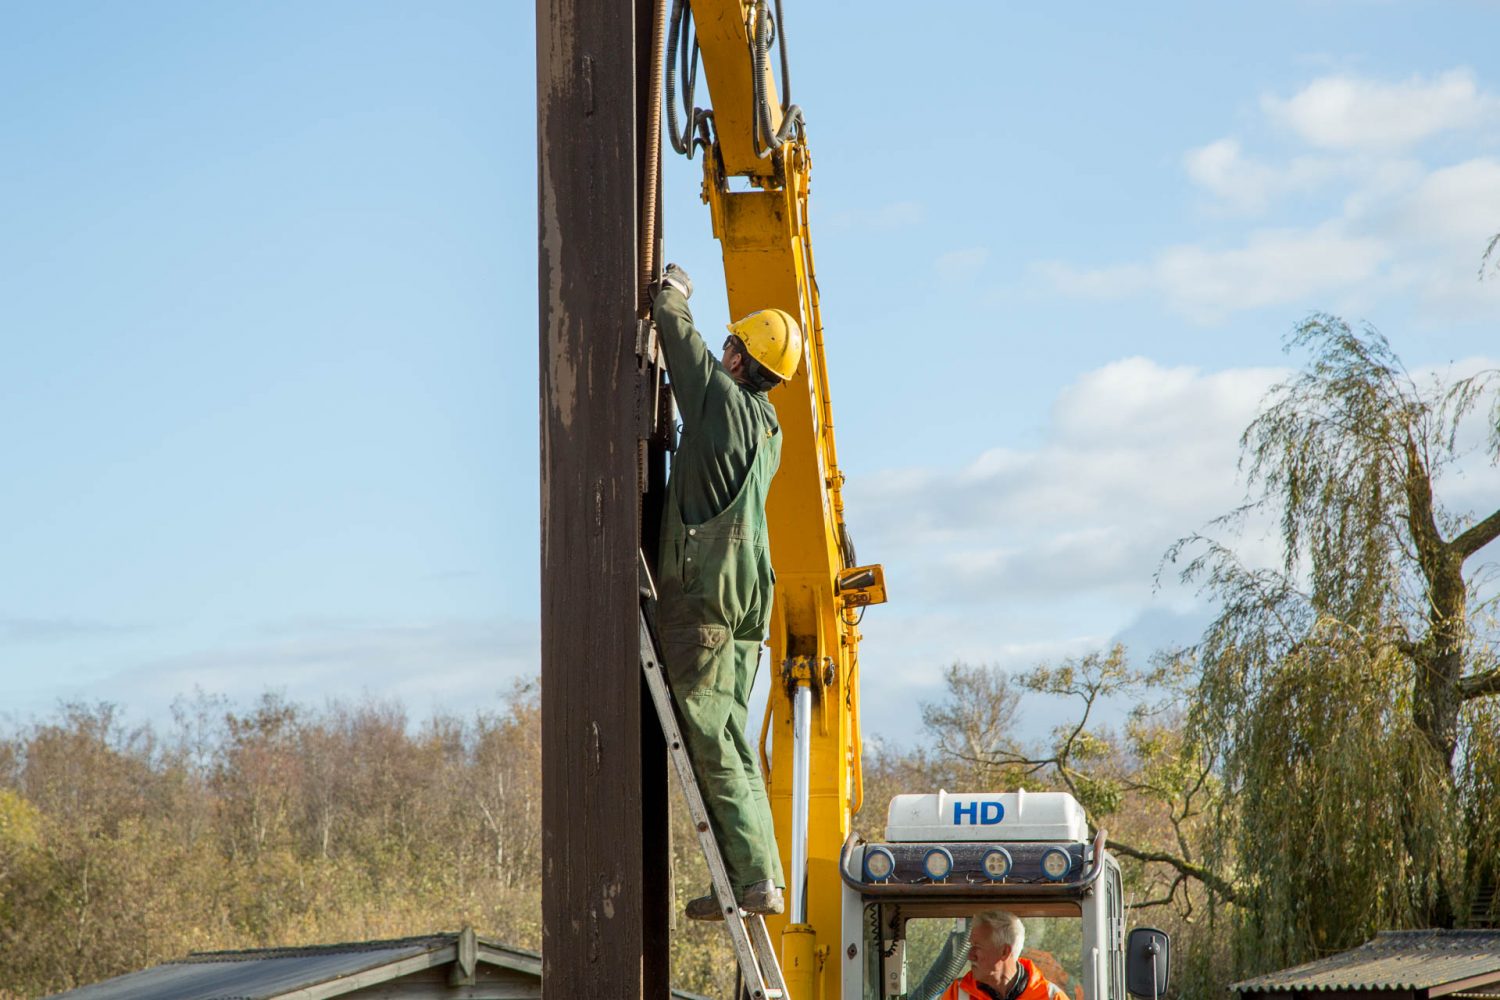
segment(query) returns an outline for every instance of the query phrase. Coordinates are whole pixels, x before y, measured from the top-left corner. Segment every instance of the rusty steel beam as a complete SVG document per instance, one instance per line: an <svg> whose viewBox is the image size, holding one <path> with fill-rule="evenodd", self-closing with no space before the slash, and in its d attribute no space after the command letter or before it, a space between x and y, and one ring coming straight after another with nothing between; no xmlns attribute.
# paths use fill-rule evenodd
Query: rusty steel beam
<svg viewBox="0 0 1500 1000"><path fill-rule="evenodd" d="M543 784L543 996L662 1000L668 995L670 893L665 756L657 723L645 698L639 664L637 562L644 521L659 512L662 462L659 448L641 449L644 404L655 399L658 373L639 362L636 351L643 254L659 235L658 204L645 147L651 58L651 0L537 0L537 59L541 488L541 609ZM654 231L641 242L643 213Z"/></svg>

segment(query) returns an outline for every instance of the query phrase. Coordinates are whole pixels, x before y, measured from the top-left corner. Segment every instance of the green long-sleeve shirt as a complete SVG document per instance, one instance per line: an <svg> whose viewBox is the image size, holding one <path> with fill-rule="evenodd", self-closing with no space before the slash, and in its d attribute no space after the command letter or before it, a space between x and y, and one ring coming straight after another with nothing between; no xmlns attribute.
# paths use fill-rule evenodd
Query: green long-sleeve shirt
<svg viewBox="0 0 1500 1000"><path fill-rule="evenodd" d="M723 510L739 492L760 443L779 429L775 410L764 391L755 391L735 381L709 351L694 324L686 299L669 286L656 297L653 312L684 431L671 463L671 491L677 496L684 523L702 524Z"/></svg>

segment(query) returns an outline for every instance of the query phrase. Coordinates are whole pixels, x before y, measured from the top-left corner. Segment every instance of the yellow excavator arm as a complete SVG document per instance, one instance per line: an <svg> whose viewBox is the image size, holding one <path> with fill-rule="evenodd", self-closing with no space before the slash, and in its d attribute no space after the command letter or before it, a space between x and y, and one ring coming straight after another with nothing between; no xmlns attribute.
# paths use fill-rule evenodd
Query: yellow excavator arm
<svg viewBox="0 0 1500 1000"><path fill-rule="evenodd" d="M678 152L703 154L702 198L711 211L714 236L721 242L730 318L773 306L798 317L806 334L806 359L792 382L771 392L783 434L782 462L766 503L777 594L771 624L770 690L760 747L787 884L788 913L772 921L771 932L781 934L783 971L794 1000L836 1000L842 976L840 851L861 798L857 619L866 605L885 601L882 568L858 566L845 522L821 313L808 220L811 159L799 109L778 97L770 50L779 52L784 90L789 88L780 1L738 0L674 0L666 58L669 138ZM693 107L698 52L711 98L711 111Z"/></svg>

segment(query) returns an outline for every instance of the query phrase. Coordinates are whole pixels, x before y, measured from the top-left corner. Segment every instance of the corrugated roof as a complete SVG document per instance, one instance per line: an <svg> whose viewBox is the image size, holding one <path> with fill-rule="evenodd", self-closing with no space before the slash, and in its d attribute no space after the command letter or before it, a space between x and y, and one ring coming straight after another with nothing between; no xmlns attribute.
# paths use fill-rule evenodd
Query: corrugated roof
<svg viewBox="0 0 1500 1000"><path fill-rule="evenodd" d="M428 956L435 965L452 957L436 954L456 947L457 933L399 939L294 948L275 948L194 953L186 958L55 995L68 1000L266 1000L291 991L325 983L389 965ZM479 939L480 959L540 975L540 955Z"/></svg>
<svg viewBox="0 0 1500 1000"><path fill-rule="evenodd" d="M426 957L432 966L452 961L460 934L449 933L407 938L300 947L286 947L192 953L185 958L62 993L44 1000L265 1000L376 969ZM540 979L543 967L539 952L507 946L484 938L476 938L478 961ZM711 1000L700 995L673 988L671 995L679 1000Z"/></svg>
<svg viewBox="0 0 1500 1000"><path fill-rule="evenodd" d="M1422 990L1493 973L1500 981L1500 930L1415 930L1382 932L1358 948L1281 971L1236 983L1231 988L1237 991Z"/></svg>

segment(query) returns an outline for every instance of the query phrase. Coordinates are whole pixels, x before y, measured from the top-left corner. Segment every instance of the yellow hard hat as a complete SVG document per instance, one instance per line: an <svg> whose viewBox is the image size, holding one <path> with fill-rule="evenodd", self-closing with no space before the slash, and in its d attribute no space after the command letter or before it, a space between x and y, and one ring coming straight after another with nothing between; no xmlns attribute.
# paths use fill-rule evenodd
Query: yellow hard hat
<svg viewBox="0 0 1500 1000"><path fill-rule="evenodd" d="M784 381L790 380L799 367L803 351L803 338L797 321L785 311L775 308L769 308L749 314L726 327L743 342L749 355L771 372Z"/></svg>

